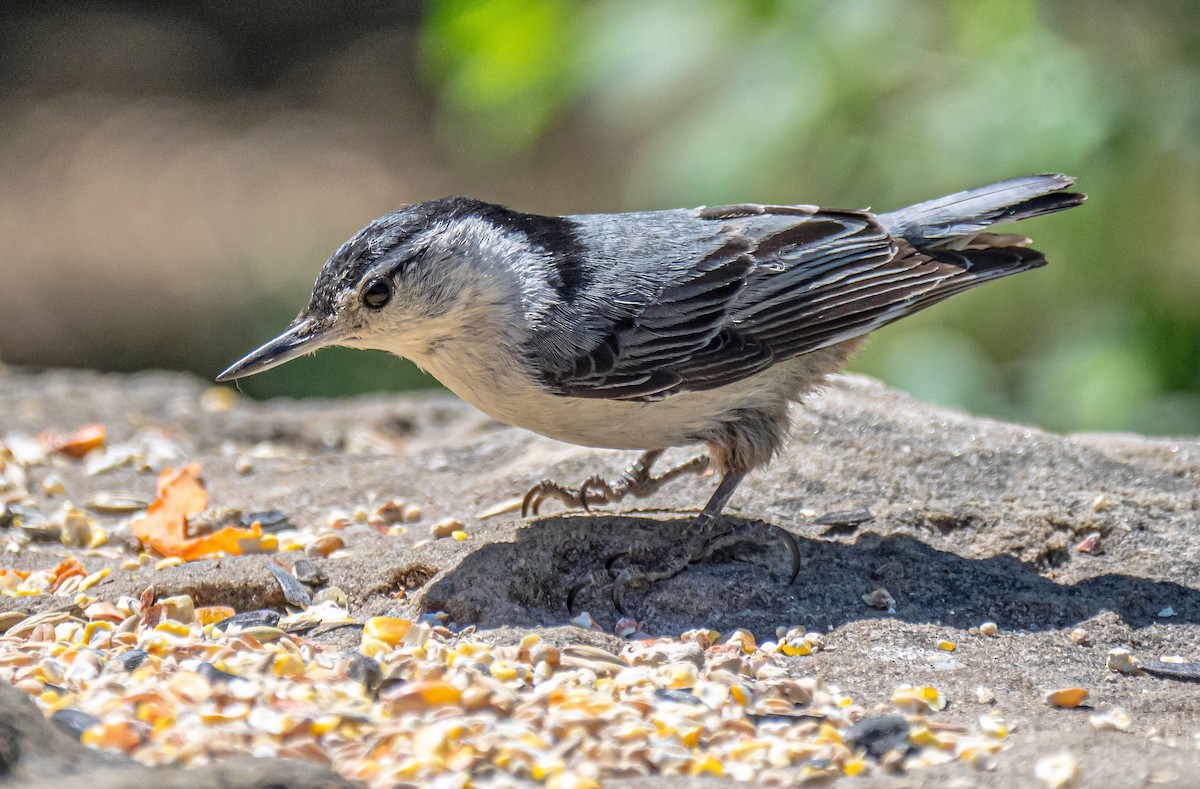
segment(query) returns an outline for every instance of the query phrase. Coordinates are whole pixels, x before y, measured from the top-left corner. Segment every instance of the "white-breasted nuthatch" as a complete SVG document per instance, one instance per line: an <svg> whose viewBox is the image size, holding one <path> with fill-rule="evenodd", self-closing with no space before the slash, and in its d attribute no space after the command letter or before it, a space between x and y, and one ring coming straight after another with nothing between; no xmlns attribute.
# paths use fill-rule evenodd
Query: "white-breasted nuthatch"
<svg viewBox="0 0 1200 789"><path fill-rule="evenodd" d="M594 477L576 491L545 480L525 497L534 510L548 496L582 507L655 491L664 479L711 464L722 477L681 556L624 579L627 586L672 575L688 564L743 477L778 452L788 432L788 407L843 364L869 332L981 283L1044 265L1046 259L1021 236L985 232L990 227L1077 206L1086 196L1067 191L1074 181L1065 175L1039 175L1013 179L881 214L803 205L734 205L706 208L558 217L527 214L457 196L411 205L373 221L339 248L322 267L308 306L284 332L219 375L221 382L254 374L326 345L386 350L411 359L467 402L503 422L579 445L645 451L638 463L615 485ZM654 477L650 468L666 447L705 444L709 455Z"/></svg>

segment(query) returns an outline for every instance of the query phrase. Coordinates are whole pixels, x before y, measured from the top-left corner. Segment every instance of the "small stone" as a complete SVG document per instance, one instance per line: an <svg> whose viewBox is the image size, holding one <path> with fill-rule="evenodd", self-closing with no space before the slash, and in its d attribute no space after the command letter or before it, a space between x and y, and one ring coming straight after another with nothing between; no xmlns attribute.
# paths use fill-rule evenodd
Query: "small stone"
<svg viewBox="0 0 1200 789"><path fill-rule="evenodd" d="M234 468L237 474L245 476L251 474L254 469L253 461L249 458L245 457L241 457L236 460Z"/></svg>
<svg viewBox="0 0 1200 789"><path fill-rule="evenodd" d="M1088 641L1088 633L1082 628L1074 628L1069 635L1070 640L1077 645L1085 645Z"/></svg>
<svg viewBox="0 0 1200 789"><path fill-rule="evenodd" d="M280 612L270 609L258 609L238 613L214 624L214 628L227 631L230 627L241 629L258 626L277 627L281 618Z"/></svg>
<svg viewBox="0 0 1200 789"><path fill-rule="evenodd" d="M864 718L853 725L844 734L845 743L854 751L860 751L877 760L882 758L890 752L897 751L904 755L911 749L909 724L904 717L893 715Z"/></svg>
<svg viewBox="0 0 1200 789"><path fill-rule="evenodd" d="M863 601L871 607L881 610L885 610L889 612L894 612L895 608L895 600L891 594L884 588L880 587L862 596Z"/></svg>
<svg viewBox="0 0 1200 789"><path fill-rule="evenodd" d="M1052 691L1047 694L1045 698L1047 704L1054 707L1067 708L1077 708L1085 701L1089 694L1087 690L1081 687L1069 687Z"/></svg>
<svg viewBox="0 0 1200 789"><path fill-rule="evenodd" d="M347 673L350 678L362 683L367 693L373 693L380 687L383 677L379 663L372 658L356 652L351 655Z"/></svg>
<svg viewBox="0 0 1200 789"><path fill-rule="evenodd" d="M345 543L341 536L334 534L326 534L319 537L305 547L305 552L311 555L319 555L326 558L336 551L345 547Z"/></svg>
<svg viewBox="0 0 1200 789"><path fill-rule="evenodd" d="M434 524L431 528L431 536L438 539L450 537L457 531L461 531L464 524L456 518L451 517L442 520Z"/></svg>
<svg viewBox="0 0 1200 789"><path fill-rule="evenodd" d="M985 686L977 686L975 689L975 695L977 703L982 704L991 704L995 702L996 698L994 692Z"/></svg>
<svg viewBox="0 0 1200 789"><path fill-rule="evenodd" d="M1160 610L1157 615L1162 618L1168 618L1173 617L1177 614L1173 608L1169 606Z"/></svg>
<svg viewBox="0 0 1200 789"><path fill-rule="evenodd" d="M979 634L989 637L995 637L998 633L998 625L992 621L986 621L980 624L979 629Z"/></svg>
<svg viewBox="0 0 1200 789"><path fill-rule="evenodd" d="M313 586L321 585L328 581L328 575L314 562L307 559L298 559L293 565L292 571L295 577L302 583Z"/></svg>

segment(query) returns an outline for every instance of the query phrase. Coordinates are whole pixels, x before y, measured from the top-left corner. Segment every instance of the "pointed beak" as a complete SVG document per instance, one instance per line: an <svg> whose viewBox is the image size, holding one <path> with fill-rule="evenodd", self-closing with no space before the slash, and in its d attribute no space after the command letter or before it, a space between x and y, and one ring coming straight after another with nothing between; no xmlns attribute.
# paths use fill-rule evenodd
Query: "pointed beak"
<svg viewBox="0 0 1200 789"><path fill-rule="evenodd" d="M216 377L217 382L224 382L253 375L269 369L333 343L334 339L329 322L308 318L302 318L296 322L285 332L242 358Z"/></svg>

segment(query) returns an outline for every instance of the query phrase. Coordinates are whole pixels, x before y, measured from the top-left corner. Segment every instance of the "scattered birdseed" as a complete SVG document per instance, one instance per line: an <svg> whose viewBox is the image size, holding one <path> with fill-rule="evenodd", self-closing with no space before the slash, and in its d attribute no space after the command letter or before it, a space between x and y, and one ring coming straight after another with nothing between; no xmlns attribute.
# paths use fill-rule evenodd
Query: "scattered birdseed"
<svg viewBox="0 0 1200 789"><path fill-rule="evenodd" d="M1106 664L1109 669L1122 674L1133 675L1140 674L1141 670L1137 661L1135 660L1127 649L1118 648L1109 651L1107 658Z"/></svg>
<svg viewBox="0 0 1200 789"><path fill-rule="evenodd" d="M464 525L461 521L456 518L451 517L442 520L432 525L430 529L430 534L435 538L444 538L451 537L456 532L461 531Z"/></svg>
<svg viewBox="0 0 1200 789"><path fill-rule="evenodd" d="M943 639L937 642L937 648L940 650L950 652L954 651L956 647L955 643L951 641Z"/></svg>
<svg viewBox="0 0 1200 789"><path fill-rule="evenodd" d="M1059 753L1039 758L1034 767L1034 777L1041 782L1049 789L1067 789L1079 785L1081 778L1080 768L1077 760L1068 752L1064 750Z"/></svg>
<svg viewBox="0 0 1200 789"><path fill-rule="evenodd" d="M1100 533L1096 532L1092 532L1085 536L1083 540L1076 546L1077 552L1093 555L1099 555L1104 553L1104 549Z"/></svg>
<svg viewBox="0 0 1200 789"><path fill-rule="evenodd" d="M1045 698L1047 704L1054 707L1069 708L1076 708L1082 705L1090 693L1082 687L1069 687L1052 691L1047 694Z"/></svg>
<svg viewBox="0 0 1200 789"><path fill-rule="evenodd" d="M1089 718L1089 724L1096 729L1102 730L1127 731L1132 723L1131 715L1121 707L1114 707L1106 711L1094 713Z"/></svg>
<svg viewBox="0 0 1200 789"><path fill-rule="evenodd" d="M521 509L523 501L523 497L515 497L500 502L477 513L476 517L482 520L517 511Z"/></svg>
<svg viewBox="0 0 1200 789"><path fill-rule="evenodd" d="M328 558L331 554L345 547L345 542L342 537L336 534L325 534L318 537L307 545L305 551L311 555L317 555Z"/></svg>

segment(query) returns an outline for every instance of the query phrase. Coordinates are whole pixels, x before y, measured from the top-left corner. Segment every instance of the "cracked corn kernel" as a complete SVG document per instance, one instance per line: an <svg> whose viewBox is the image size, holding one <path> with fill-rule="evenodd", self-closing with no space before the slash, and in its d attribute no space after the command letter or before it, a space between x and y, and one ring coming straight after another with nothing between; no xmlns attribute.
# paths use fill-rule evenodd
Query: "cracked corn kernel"
<svg viewBox="0 0 1200 789"><path fill-rule="evenodd" d="M460 530L456 530L451 533L452 538L457 541L464 541L468 539L469 535L466 531Z"/></svg>
<svg viewBox="0 0 1200 789"><path fill-rule="evenodd" d="M940 650L950 652L954 651L956 647L955 643L951 641L943 639L937 642L937 648Z"/></svg>
<svg viewBox="0 0 1200 789"><path fill-rule="evenodd" d="M365 624L363 631L363 641L365 642L369 639L381 642L387 646L394 647L400 644L411 628L412 624L411 620L389 617L370 617Z"/></svg>
<svg viewBox="0 0 1200 789"><path fill-rule="evenodd" d="M1095 713L1089 717L1089 725L1098 730L1104 730L1127 731L1131 725L1132 719L1128 712L1121 707L1114 707L1106 711Z"/></svg>
<svg viewBox="0 0 1200 789"><path fill-rule="evenodd" d="M689 775L694 777L707 774L717 777L724 777L724 769L720 761L712 753L707 753L696 757L692 762L689 768Z"/></svg>
<svg viewBox="0 0 1200 789"><path fill-rule="evenodd" d="M1081 687L1069 687L1051 691L1046 696L1046 701L1050 706L1066 708L1078 708L1089 695L1087 690Z"/></svg>
<svg viewBox="0 0 1200 789"><path fill-rule="evenodd" d="M939 711L944 709L948 703L937 688L933 686L900 686L893 692L892 703L896 706L909 712Z"/></svg>
<svg viewBox="0 0 1200 789"><path fill-rule="evenodd" d="M87 746L107 750L112 750L127 754L140 744L141 738L133 724L129 722L99 723L85 730L80 741Z"/></svg>

